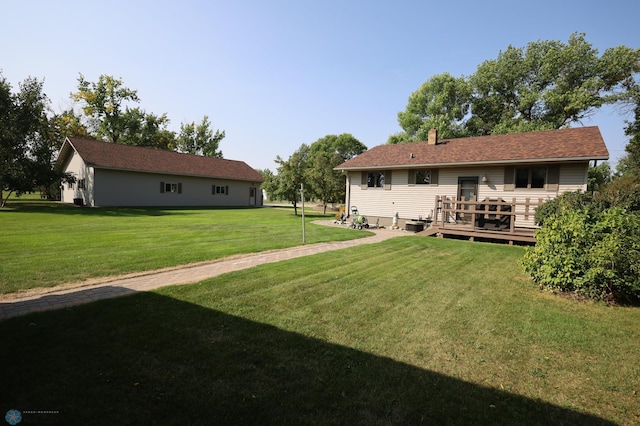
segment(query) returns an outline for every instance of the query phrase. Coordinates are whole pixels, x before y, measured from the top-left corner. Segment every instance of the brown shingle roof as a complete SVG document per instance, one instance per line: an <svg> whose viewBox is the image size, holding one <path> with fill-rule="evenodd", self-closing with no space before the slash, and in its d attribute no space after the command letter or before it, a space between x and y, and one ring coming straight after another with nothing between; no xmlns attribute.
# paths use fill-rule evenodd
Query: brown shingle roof
<svg viewBox="0 0 640 426"><path fill-rule="evenodd" d="M110 143L106 142L76 138L67 138L59 157L58 161L66 157L65 146L69 149L69 144L77 151L87 165L97 168L191 176L263 182L262 175L242 161L239 161L185 154L164 150Z"/></svg>
<svg viewBox="0 0 640 426"><path fill-rule="evenodd" d="M506 134L454 139L438 141L438 145L430 145L425 142L377 146L340 165L336 169L341 170L390 167L392 168L430 166L519 163L532 162L550 162L580 160L605 160L610 157L603 139L597 126L513 134Z"/></svg>

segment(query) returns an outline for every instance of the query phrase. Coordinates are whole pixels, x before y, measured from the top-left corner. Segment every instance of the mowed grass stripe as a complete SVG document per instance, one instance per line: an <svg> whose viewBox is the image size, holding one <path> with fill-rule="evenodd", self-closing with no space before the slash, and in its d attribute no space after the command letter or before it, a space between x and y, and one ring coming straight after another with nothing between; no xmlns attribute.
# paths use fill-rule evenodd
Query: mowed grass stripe
<svg viewBox="0 0 640 426"><path fill-rule="evenodd" d="M163 209L159 208L139 209L86 209L49 203L27 204L0 211L0 224L4 231L0 248L0 292L5 293L37 287L48 287L68 282L84 280L88 278L142 271L220 258L236 254L250 253L290 247L302 244L301 219L289 209ZM309 223L306 228L306 239L308 243L335 241L364 237L371 234L338 228L318 226ZM308 211L306 222L331 217Z"/></svg>
<svg viewBox="0 0 640 426"><path fill-rule="evenodd" d="M524 276L518 264L522 248L428 238L408 237L271 264L228 274L191 285L167 287L154 291L0 322L0 332L15 348L2 354L4 388L0 388L0 399L11 402L37 401L41 406L54 406L81 422L112 423L114 413L125 413L129 421L148 425L159 418L168 423L298 424L302 423L501 424L632 424L638 414L636 390L640 378L638 350L640 312L635 309L576 302L543 293Z"/></svg>

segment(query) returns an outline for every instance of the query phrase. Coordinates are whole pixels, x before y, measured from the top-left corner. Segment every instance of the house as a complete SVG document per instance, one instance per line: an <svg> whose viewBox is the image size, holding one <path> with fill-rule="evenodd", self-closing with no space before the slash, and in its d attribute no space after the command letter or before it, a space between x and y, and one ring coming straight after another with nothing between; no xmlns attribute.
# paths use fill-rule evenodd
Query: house
<svg viewBox="0 0 640 426"><path fill-rule="evenodd" d="M64 184L60 191L62 202L91 206L262 206L262 193L259 186L263 180L261 174L242 161L238 161L185 154L169 151L76 138L66 138L55 164L61 169L74 175L77 182Z"/></svg>
<svg viewBox="0 0 640 426"><path fill-rule="evenodd" d="M482 214L483 209L505 212L501 216L508 224L512 233L515 228L535 228L534 218L535 206L566 191L586 191L589 161L608 160L609 153L597 126L533 132L438 140L435 128L431 130L427 142L377 146L345 162L337 167L346 177L346 196L347 212L355 207L371 221L379 220L380 226L393 224L395 215L401 228L408 222L425 221L444 227L471 223L472 227L496 217Z"/></svg>

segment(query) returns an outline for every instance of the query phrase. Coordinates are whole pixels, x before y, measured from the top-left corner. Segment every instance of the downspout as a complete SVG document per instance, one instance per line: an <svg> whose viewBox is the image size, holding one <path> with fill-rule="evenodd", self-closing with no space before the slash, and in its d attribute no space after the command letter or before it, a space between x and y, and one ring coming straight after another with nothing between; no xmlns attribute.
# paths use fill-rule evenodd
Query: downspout
<svg viewBox="0 0 640 426"><path fill-rule="evenodd" d="M350 173L348 172L342 172L346 174L346 182L345 203L345 214L349 216L350 208Z"/></svg>

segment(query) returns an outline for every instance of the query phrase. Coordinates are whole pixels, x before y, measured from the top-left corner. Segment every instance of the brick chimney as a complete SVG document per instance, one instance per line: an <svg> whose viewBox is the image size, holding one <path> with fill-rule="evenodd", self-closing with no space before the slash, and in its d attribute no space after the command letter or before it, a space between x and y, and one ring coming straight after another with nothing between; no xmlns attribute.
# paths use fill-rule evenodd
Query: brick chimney
<svg viewBox="0 0 640 426"><path fill-rule="evenodd" d="M428 139L427 141L428 145L436 145L437 143L437 129L433 128L431 128L428 132Z"/></svg>

